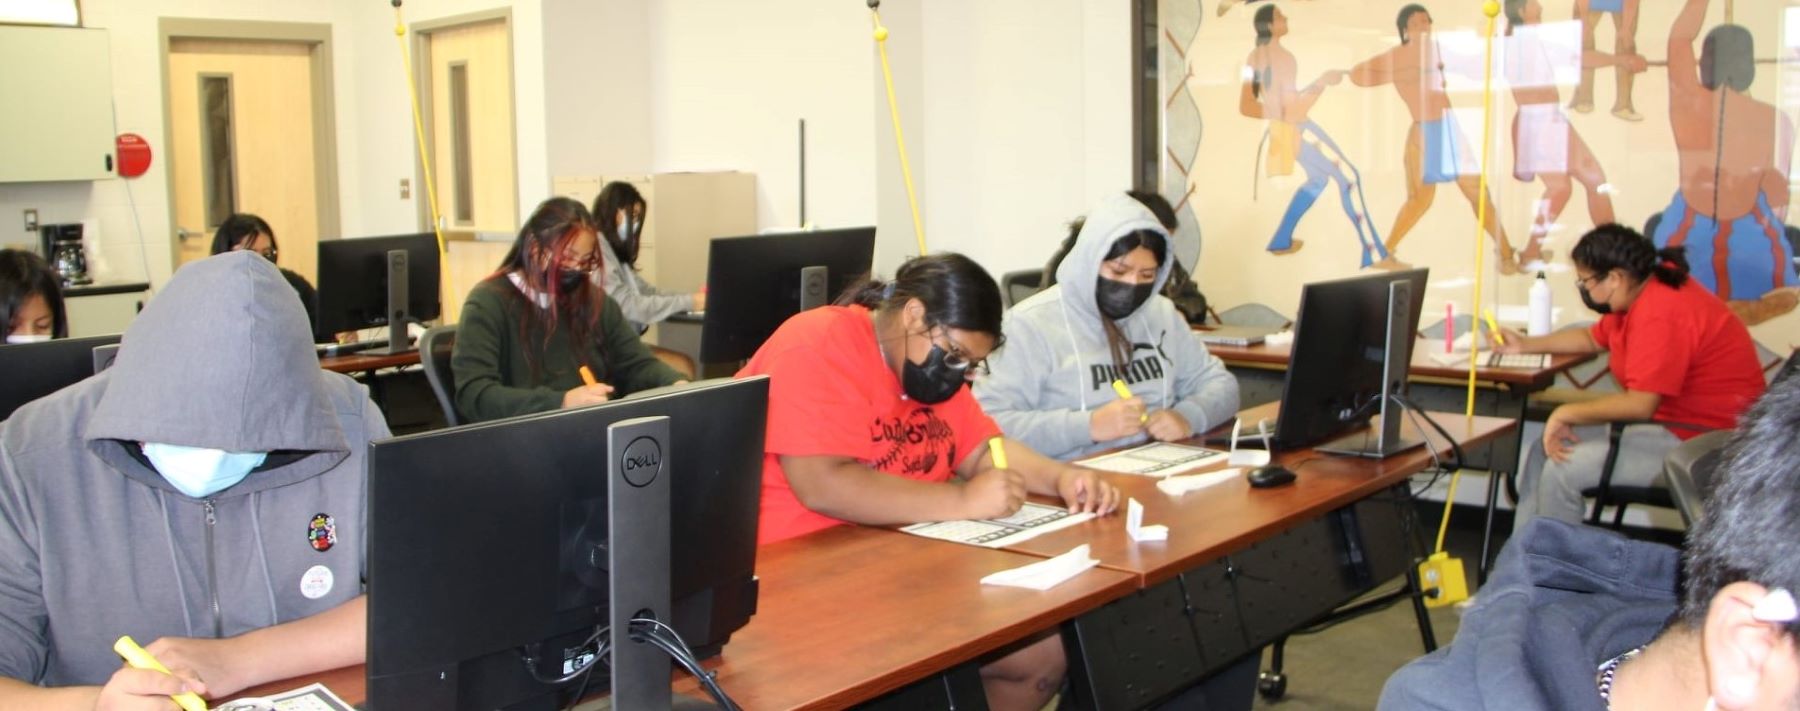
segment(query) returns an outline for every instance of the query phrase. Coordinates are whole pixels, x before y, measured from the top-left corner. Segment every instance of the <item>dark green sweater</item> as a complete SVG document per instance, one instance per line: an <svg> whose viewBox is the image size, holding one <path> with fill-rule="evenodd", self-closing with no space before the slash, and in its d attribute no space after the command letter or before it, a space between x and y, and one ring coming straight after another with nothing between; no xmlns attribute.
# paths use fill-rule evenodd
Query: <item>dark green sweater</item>
<svg viewBox="0 0 1800 711"><path fill-rule="evenodd" d="M595 341L581 350L580 361L569 345L567 329L559 324L546 343L541 333L530 334L528 343L521 340L521 323L528 308L535 308L504 275L485 279L472 289L463 307L451 362L455 385L455 403L459 412L472 423L561 408L565 392L582 384L578 368L586 363L598 380L616 388L613 398L672 383L684 377L657 359L642 342L612 299L605 299ZM537 354L535 371L524 355L527 346Z"/></svg>

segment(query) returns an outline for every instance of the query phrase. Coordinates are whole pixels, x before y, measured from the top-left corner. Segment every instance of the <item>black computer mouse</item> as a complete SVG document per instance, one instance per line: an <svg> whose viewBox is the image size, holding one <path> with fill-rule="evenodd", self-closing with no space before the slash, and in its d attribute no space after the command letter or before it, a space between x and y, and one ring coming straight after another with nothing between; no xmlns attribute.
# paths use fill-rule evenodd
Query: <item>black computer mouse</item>
<svg viewBox="0 0 1800 711"><path fill-rule="evenodd" d="M1246 477L1249 484L1255 488L1269 488L1289 484L1295 481L1297 477L1293 472L1277 464L1268 464L1251 470Z"/></svg>

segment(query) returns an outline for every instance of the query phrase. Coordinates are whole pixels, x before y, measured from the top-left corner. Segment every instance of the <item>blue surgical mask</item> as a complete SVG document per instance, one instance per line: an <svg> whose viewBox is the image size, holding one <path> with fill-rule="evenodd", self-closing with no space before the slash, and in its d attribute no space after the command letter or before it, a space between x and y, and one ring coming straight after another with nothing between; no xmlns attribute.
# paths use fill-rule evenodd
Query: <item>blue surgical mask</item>
<svg viewBox="0 0 1800 711"><path fill-rule="evenodd" d="M153 466L171 485L191 498L202 499L234 486L265 461L267 454L262 452L236 453L222 450L147 442L142 444L142 451Z"/></svg>

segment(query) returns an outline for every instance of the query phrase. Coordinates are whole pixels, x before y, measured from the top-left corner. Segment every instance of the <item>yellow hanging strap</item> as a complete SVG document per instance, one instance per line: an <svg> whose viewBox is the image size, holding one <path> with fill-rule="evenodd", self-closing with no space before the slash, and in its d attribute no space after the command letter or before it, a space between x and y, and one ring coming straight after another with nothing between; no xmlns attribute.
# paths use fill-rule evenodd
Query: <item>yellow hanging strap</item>
<svg viewBox="0 0 1800 711"><path fill-rule="evenodd" d="M873 35L878 47L885 85L887 99L896 140L899 159L910 208L919 254L923 257L927 252L924 232L902 129L892 74L885 46L889 33L881 21L877 2L871 1L870 6L874 31Z"/></svg>
<svg viewBox="0 0 1800 711"><path fill-rule="evenodd" d="M431 215L431 227L436 237L441 271L447 261L447 251L446 242L440 226L441 222L429 156L426 145L416 79L410 58L410 52L405 40L406 28L403 20L400 0L394 0L395 22L394 32L402 61L410 97L414 130L419 156L423 170L424 190Z"/></svg>

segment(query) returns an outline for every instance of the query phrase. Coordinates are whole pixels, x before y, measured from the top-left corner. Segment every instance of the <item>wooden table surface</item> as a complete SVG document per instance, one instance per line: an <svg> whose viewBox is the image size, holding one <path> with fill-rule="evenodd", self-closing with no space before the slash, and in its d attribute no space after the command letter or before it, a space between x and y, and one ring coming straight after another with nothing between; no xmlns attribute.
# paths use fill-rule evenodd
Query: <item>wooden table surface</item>
<svg viewBox="0 0 1800 711"><path fill-rule="evenodd" d="M323 369L345 374L377 370L385 368L420 364L420 353L415 349L403 353L388 355L361 352L338 356L320 357L319 362Z"/></svg>
<svg viewBox="0 0 1800 711"><path fill-rule="evenodd" d="M1550 385L1558 373L1594 359L1594 354L1570 355L1552 355L1549 366L1541 369L1509 368L1477 368L1477 379L1482 382L1519 386L1532 391L1544 389ZM1291 359L1291 344L1238 346L1207 344L1208 351L1230 365L1266 366L1276 369L1285 369ZM1422 339L1415 342L1409 371L1411 375L1457 380L1467 378L1467 365L1447 366L1438 363L1424 352L1428 343L1441 347L1443 341Z"/></svg>
<svg viewBox="0 0 1800 711"><path fill-rule="evenodd" d="M1295 524L1352 503L1391 486L1424 469L1432 461L1426 447L1417 447L1382 460L1317 454L1310 450L1278 453L1276 459L1298 475L1295 484L1267 489L1252 489L1244 479L1229 481L1173 498L1156 488L1154 478L1125 474L1108 475L1123 494L1140 502L1145 507L1144 524L1169 526L1169 540L1159 542L1135 542L1128 537L1122 515L1099 518L1010 546L1006 549L1036 555L1054 555L1080 543L1089 543L1101 566L1134 574L1146 588L1279 533ZM1464 449L1493 440L1516 425L1511 419L1476 416L1472 421L1458 414L1429 413ZM1277 407L1273 403L1240 412L1245 422L1274 417ZM1428 439L1446 459L1449 446L1432 430ZM1406 435L1417 436L1409 417L1402 428Z"/></svg>

